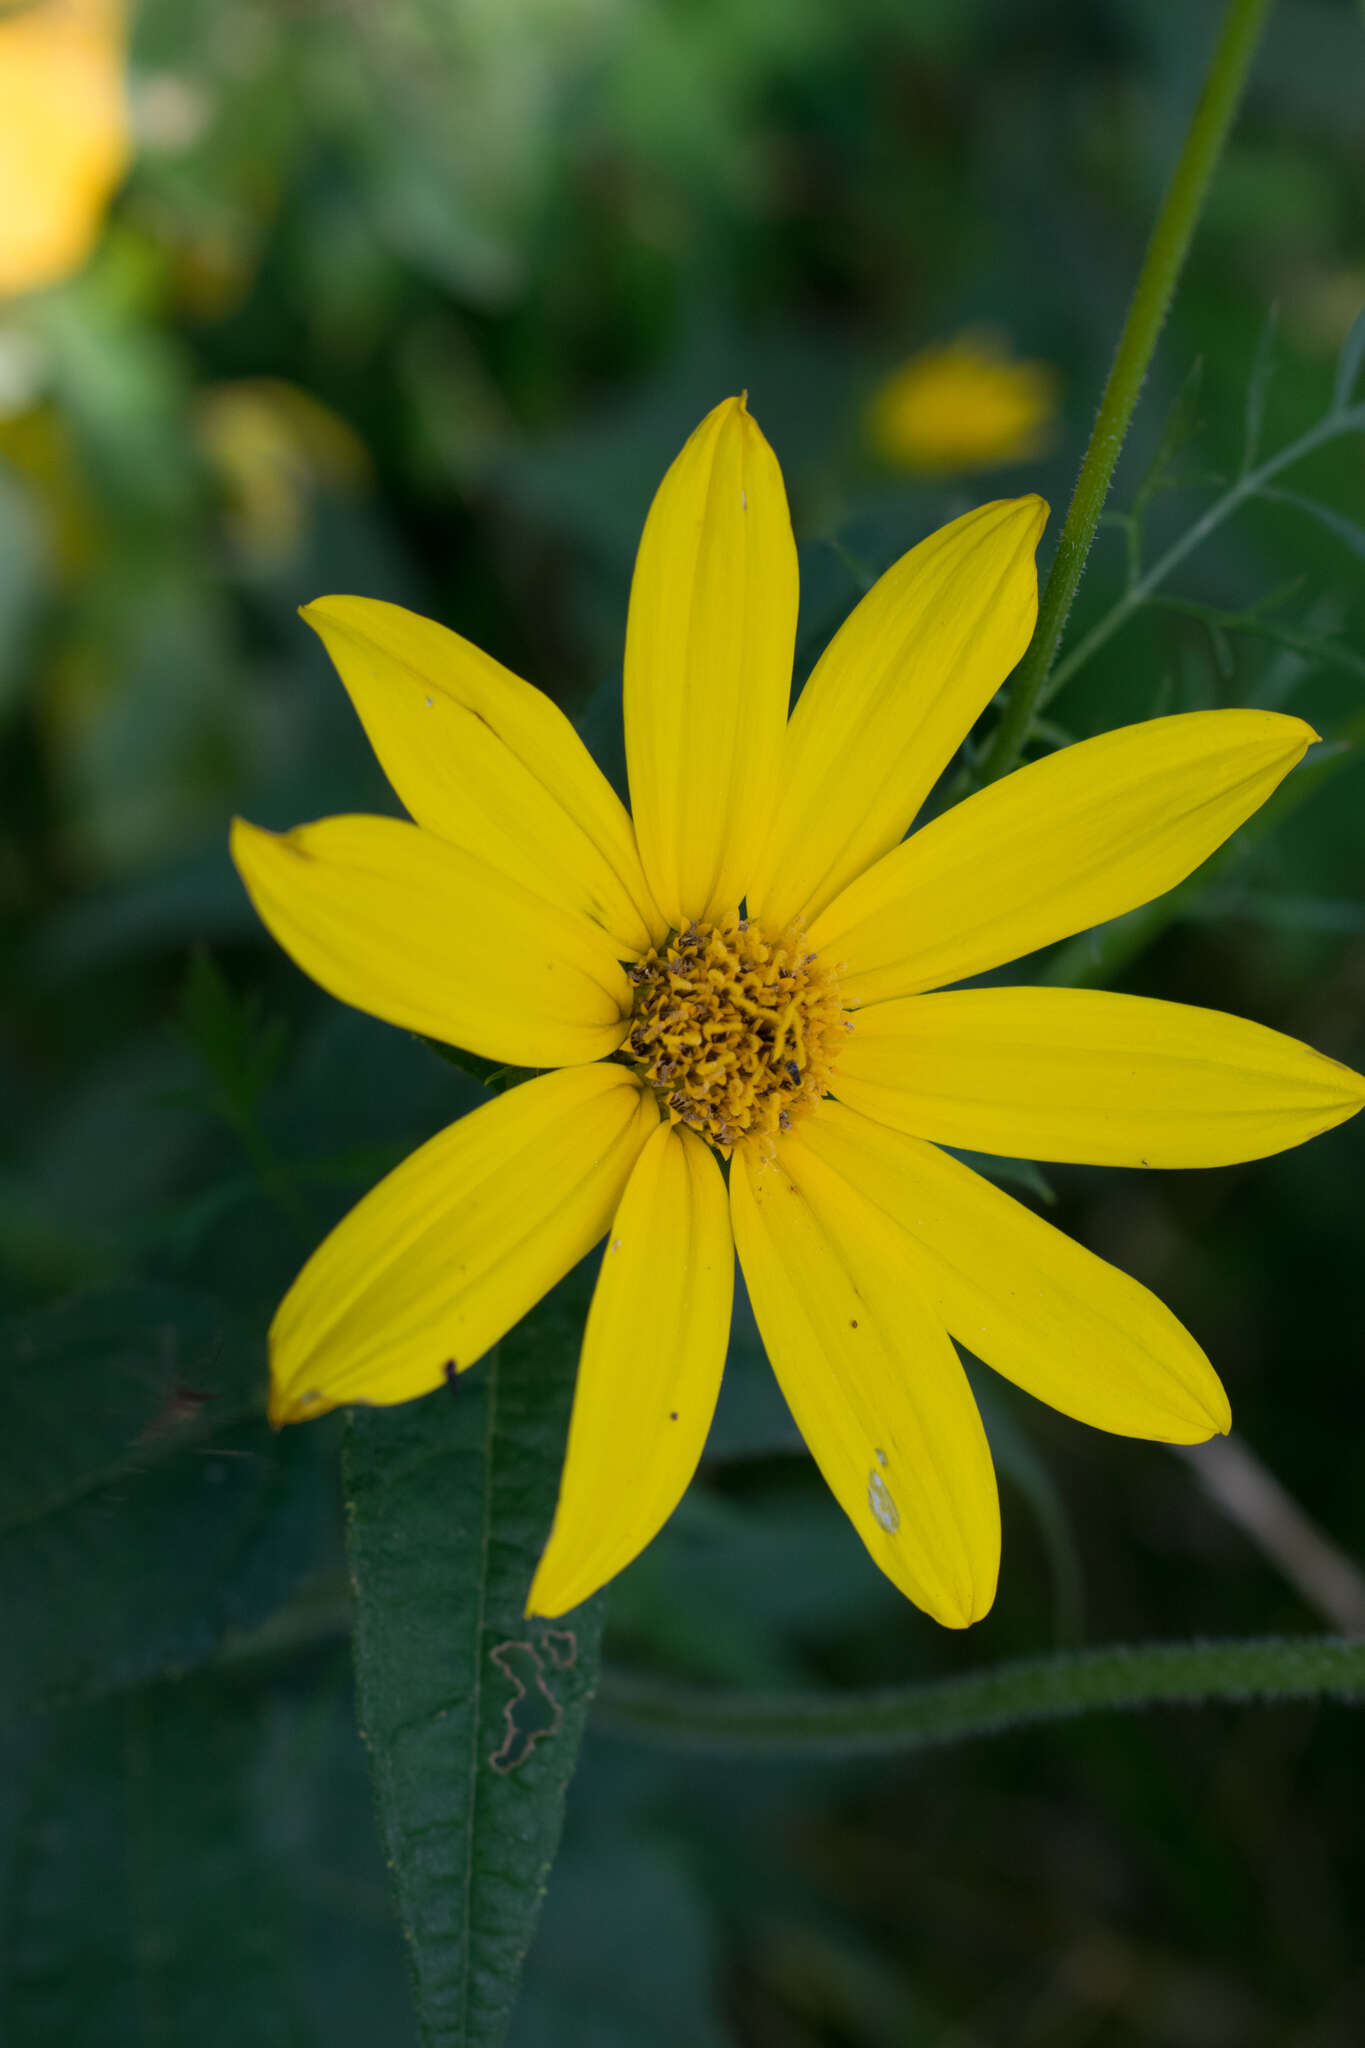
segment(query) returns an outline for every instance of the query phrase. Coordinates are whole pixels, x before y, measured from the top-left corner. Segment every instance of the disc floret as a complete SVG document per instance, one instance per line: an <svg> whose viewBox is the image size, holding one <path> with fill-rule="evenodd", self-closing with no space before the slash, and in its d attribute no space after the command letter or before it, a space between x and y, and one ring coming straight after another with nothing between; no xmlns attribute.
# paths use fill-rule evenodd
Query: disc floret
<svg viewBox="0 0 1365 2048"><path fill-rule="evenodd" d="M799 927L773 934L751 918L726 925L690 923L628 970L637 992L624 1051L659 1094L667 1112L725 1151L746 1140L768 1147L827 1094L837 1052L852 1024L840 1000L836 975L806 948Z"/></svg>

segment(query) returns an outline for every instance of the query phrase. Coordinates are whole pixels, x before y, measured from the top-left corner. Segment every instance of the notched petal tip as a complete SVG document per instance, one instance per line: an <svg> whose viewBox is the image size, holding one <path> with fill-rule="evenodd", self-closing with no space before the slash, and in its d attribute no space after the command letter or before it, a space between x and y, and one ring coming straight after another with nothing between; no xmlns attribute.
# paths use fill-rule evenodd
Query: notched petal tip
<svg viewBox="0 0 1365 2048"><path fill-rule="evenodd" d="M1010 502L1016 507L1021 518L1027 517L1034 530L1033 536L1035 545L1045 528L1051 512L1050 503L1038 493L1027 493Z"/></svg>
<svg viewBox="0 0 1365 2048"><path fill-rule="evenodd" d="M925 1610L940 1626L957 1631L964 1631L986 1617L994 1606L999 1579L993 1579L988 1587L974 1588L965 1598L960 1595L941 1595L939 1604Z"/></svg>
<svg viewBox="0 0 1365 2048"><path fill-rule="evenodd" d="M1178 1386L1168 1386L1161 1414L1154 1413L1146 1429L1127 1428L1121 1433L1157 1442L1184 1445L1196 1445L1230 1432L1232 1425L1231 1405L1220 1378L1202 1351L1190 1339L1190 1352L1186 1357Z"/></svg>
<svg viewBox="0 0 1365 2048"><path fill-rule="evenodd" d="M1213 1436L1229 1434L1232 1426L1232 1415L1230 1402L1220 1379L1210 1365L1209 1372L1210 1385L1200 1390L1196 1398L1203 1413L1204 1428L1201 1433L1177 1440L1192 1443L1209 1441Z"/></svg>

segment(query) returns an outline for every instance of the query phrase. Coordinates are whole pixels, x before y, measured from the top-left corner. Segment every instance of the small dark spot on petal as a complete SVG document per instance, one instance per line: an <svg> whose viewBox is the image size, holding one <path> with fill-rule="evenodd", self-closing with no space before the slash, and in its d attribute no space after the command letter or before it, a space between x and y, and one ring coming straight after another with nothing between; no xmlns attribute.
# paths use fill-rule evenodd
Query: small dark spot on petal
<svg viewBox="0 0 1365 2048"><path fill-rule="evenodd" d="M850 1328L855 1329L859 1327L857 1319L850 1319Z"/></svg>

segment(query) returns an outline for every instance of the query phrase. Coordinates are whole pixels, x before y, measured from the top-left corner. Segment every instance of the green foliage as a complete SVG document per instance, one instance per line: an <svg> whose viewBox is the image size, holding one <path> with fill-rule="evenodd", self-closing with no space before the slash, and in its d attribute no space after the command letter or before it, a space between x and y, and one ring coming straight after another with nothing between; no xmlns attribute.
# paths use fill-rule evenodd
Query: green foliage
<svg viewBox="0 0 1365 2048"><path fill-rule="evenodd" d="M1164 587L1171 575L1239 509L1254 501L1287 504L1311 516L1357 556L1365 556L1365 530L1341 511L1317 498L1277 486L1273 479L1329 444L1346 437L1365 436L1365 406L1347 403L1359 363L1351 337L1342 350L1348 375L1338 372L1331 404L1314 425L1253 467L1253 458L1260 439L1273 360L1274 321L1266 321L1247 387L1242 460L1238 476L1151 566L1142 567L1143 526L1152 498L1172 485L1172 461L1195 433L1191 400L1200 380L1201 366L1197 361L1168 417L1154 457L1127 514L1110 514L1108 522L1124 529L1127 546L1127 579L1122 596L1059 660L1037 689L1036 710L1043 710L1081 672L1129 619L1149 604L1192 610L1209 624L1217 660L1226 668L1223 633L1228 626L1260 634L1273 643L1349 667L1359 665L1359 657L1265 617L1280 595L1276 592L1222 618L1216 608L1169 596Z"/></svg>
<svg viewBox="0 0 1365 2048"><path fill-rule="evenodd" d="M668 1528L612 1589L605 1694L532 1941L595 1665L599 1608L570 1620L580 1657L564 1669L520 1606L554 1497L583 1299L570 1288L447 1394L351 1420L350 1461L363 1708L383 1811L383 1850L355 1717L337 1420L273 1436L262 1421L268 1316L328 1225L418 1143L516 1076L378 1025L319 996L266 939L225 853L232 811L274 826L395 803L297 606L324 590L363 590L438 616L562 700L624 792L619 666L633 548L660 473L707 406L743 387L784 464L802 556L797 683L865 588L924 533L982 498L1038 488L1061 515L1213 21L1207 10L1061 5L1041 39L1026 10L875 1L728 4L291 7L260 0L144 0L134 11L138 158L86 270L0 310L0 1298L1 1898L0 2037L19 2048L257 2041L344 2048L416 2041L404 1933L430 2040L509 2038L514 2048L894 2048L913 2039L1145 2048L1195 2029L1202 2048L1354 2048L1360 1917L1358 1728L1310 1701L1358 1678L1353 1651L1306 1637L1318 1616L1164 1450L1085 1434L974 1373L1001 1477L1007 1565L997 1610L964 1641L922 1624L872 1573L798 1439L742 1303L704 1469ZM1037 974L1243 1010L1360 1065L1362 640L1359 22L1349 7L1282 8L1149 375L1114 500L1121 545L1095 549L1035 747L1184 705L1243 701L1299 711L1329 738L1227 850L1172 895L1043 959ZM1359 1133L1241 1172L1162 1178L974 1161L1169 1297L1228 1378L1240 1430L1347 1550L1365 1550L1365 1500L1349 1449L1360 1390ZM859 436L867 393L915 345L982 321L1057 366L1065 400L1053 454L997 475L932 480L874 470ZM1297 1706L1137 1716L1091 1707L1281 1691ZM1166 1644L1053 1663L1039 1651L1086 1641ZM495 1772L511 1712L525 1760ZM941 1746L1010 1720L1010 1741ZM940 802L980 772L978 741Z"/></svg>
<svg viewBox="0 0 1365 2048"><path fill-rule="evenodd" d="M0 1679L0 1719L10 1722L65 1700L108 1693L201 1664L232 1636L264 1622L310 1580L336 1568L339 1554L327 1431L274 1438L263 1423L264 1359L260 1342L212 1300L179 1290L128 1285L7 1323L0 1332L0 1364L9 1403L0 1456L0 1595L6 1616L8 1650Z"/></svg>
<svg viewBox="0 0 1365 2048"><path fill-rule="evenodd" d="M345 1461L349 1558L356 1599L356 1660L361 1726L372 1757L383 1827L411 1958L419 2021L427 2048L492 2048L504 2039L561 1827L563 1806L597 1673L602 1599L549 1622L523 1615L526 1597L557 1494L584 1295L572 1281L546 1300L485 1359L428 1399L393 1410L356 1411L350 1421Z"/></svg>
<svg viewBox="0 0 1365 2048"><path fill-rule="evenodd" d="M0 1748L0 1876L7 1902L6 1940L0 1970L0 2032L18 2048L124 2048L132 2041L167 2048L191 2038L206 2048L233 2048L247 2040L271 2048L365 2048L410 2042L399 1943L385 1915L384 1876L369 1824L369 1788L354 1723L346 1658L334 1652L313 1656L284 1683L277 1671L210 1674L61 1712Z"/></svg>
<svg viewBox="0 0 1365 2048"><path fill-rule="evenodd" d="M240 1132L255 1128L262 1099L277 1076L286 1048L286 1027L282 1018L264 1019L260 996L238 999L206 949L195 948L180 1003L180 1025L187 1042L199 1054L217 1087L211 1104Z"/></svg>

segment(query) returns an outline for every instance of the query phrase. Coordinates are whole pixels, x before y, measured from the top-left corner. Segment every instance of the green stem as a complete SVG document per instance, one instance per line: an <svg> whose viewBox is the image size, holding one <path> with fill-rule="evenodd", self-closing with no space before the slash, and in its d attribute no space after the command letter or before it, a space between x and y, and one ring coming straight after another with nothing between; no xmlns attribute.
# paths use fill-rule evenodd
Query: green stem
<svg viewBox="0 0 1365 2048"><path fill-rule="evenodd" d="M1168 578L1172 571L1233 513L1283 471L1326 442L1348 432L1365 431L1365 406L1333 413L1254 470L1239 478L1146 573L1130 584L1124 594L1040 684L1034 698L1035 707L1041 710Z"/></svg>
<svg viewBox="0 0 1365 2048"><path fill-rule="evenodd" d="M1365 1694L1365 1639L1308 1637L1120 1647L1009 1662L961 1677L861 1693L772 1696L675 1687L617 1672L603 1672L594 1711L599 1721L618 1732L680 1748L756 1756L803 1757L902 1754L1091 1711L1178 1704L1334 1697L1351 1700Z"/></svg>
<svg viewBox="0 0 1365 2048"><path fill-rule="evenodd" d="M1121 447L1240 96L1271 0L1229 0L1204 86L1154 227L1042 598L1035 635L1010 684L1005 708L986 758L984 776L987 782L1009 771L1022 753L1034 707L1045 683L1088 555Z"/></svg>

